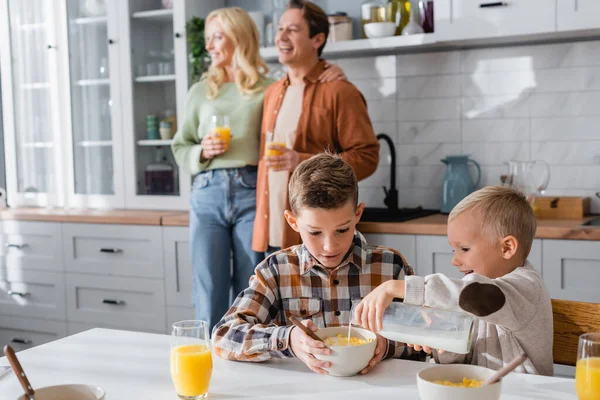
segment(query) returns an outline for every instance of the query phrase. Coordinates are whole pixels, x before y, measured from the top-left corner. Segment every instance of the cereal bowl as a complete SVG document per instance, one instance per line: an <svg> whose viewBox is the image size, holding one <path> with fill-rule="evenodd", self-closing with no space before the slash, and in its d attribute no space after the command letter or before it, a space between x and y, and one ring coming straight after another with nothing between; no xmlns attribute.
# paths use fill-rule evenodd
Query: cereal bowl
<svg viewBox="0 0 600 400"><path fill-rule="evenodd" d="M439 365L423 369L417 373L417 387L421 400L499 400L501 389L501 381L486 387L463 387L447 386L434 382L439 381L447 381L455 383L462 382L464 378L477 380L483 382L492 376L496 371L481 366L471 365L452 364L450 365Z"/></svg>
<svg viewBox="0 0 600 400"><path fill-rule="evenodd" d="M326 369L331 376L345 377L355 375L365 368L374 355L377 342L377 335L365 329L352 327L351 334L351 338L357 338L368 342L363 344L347 346L341 346L331 345L332 354L328 356L322 355L314 355L317 359L331 362L331 367ZM322 340L340 335L347 337L348 333L348 326L336 327L320 328L316 333Z"/></svg>

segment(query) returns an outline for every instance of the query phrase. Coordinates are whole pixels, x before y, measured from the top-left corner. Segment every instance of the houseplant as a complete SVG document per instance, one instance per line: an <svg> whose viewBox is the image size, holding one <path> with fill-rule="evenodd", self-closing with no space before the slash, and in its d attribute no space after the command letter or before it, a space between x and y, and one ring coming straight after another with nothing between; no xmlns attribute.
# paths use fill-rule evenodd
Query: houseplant
<svg viewBox="0 0 600 400"><path fill-rule="evenodd" d="M210 63L210 59L205 48L205 38L204 33L205 23L204 19L197 17L193 17L187 22L186 27L187 40L189 45L189 61L192 69L191 76L193 82L197 82L201 77L203 73L207 70Z"/></svg>

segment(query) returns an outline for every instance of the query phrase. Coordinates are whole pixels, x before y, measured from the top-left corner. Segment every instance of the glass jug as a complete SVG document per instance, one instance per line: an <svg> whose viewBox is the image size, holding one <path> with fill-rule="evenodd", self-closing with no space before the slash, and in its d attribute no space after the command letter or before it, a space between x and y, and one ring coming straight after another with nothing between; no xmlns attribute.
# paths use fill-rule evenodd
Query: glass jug
<svg viewBox="0 0 600 400"><path fill-rule="evenodd" d="M527 198L532 206L536 197L544 194L549 182L550 176L550 167L544 160L526 161L509 160L508 165L509 170L506 180L506 184L515 188L522 192Z"/></svg>

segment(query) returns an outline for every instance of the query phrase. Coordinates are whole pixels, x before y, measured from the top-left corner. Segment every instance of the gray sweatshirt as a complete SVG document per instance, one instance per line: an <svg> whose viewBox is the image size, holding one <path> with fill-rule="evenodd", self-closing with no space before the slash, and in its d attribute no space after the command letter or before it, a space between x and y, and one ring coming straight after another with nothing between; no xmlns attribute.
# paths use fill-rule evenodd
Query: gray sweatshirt
<svg viewBox="0 0 600 400"><path fill-rule="evenodd" d="M551 301L540 275L527 261L525 265L500 278L492 279L474 273L467 275L462 279L453 279L441 274L435 274L424 277L414 276L405 276L405 303L447 310L467 312L477 317L473 333L470 353L465 355L451 353L439 354L434 350L434 357L437 363L448 364L453 363L474 364L497 370L503 367L519 354L524 353L530 358L515 371L530 374L553 375L553 319Z"/></svg>

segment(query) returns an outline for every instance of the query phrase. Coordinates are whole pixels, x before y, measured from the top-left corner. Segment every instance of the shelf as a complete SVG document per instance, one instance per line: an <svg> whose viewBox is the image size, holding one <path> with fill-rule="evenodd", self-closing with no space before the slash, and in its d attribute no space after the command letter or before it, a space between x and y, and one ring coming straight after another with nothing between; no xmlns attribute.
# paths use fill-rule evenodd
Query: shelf
<svg viewBox="0 0 600 400"><path fill-rule="evenodd" d="M22 143L20 147L30 149L40 149L53 148L54 146L54 142L24 142L26 143Z"/></svg>
<svg viewBox="0 0 600 400"><path fill-rule="evenodd" d="M89 79L79 80L75 82L75 85L80 86L100 86L109 85L111 81L107 78L105 79Z"/></svg>
<svg viewBox="0 0 600 400"><path fill-rule="evenodd" d="M176 75L172 74L170 75L160 75L144 76L140 76L135 78L135 82L142 83L158 82L162 82L175 81L176 77Z"/></svg>
<svg viewBox="0 0 600 400"><path fill-rule="evenodd" d="M50 83L48 82L39 82L35 83L30 83L22 84L21 87L24 90L30 90L49 89L50 87Z"/></svg>
<svg viewBox="0 0 600 400"><path fill-rule="evenodd" d="M136 143L140 146L169 146L172 144L172 140L140 140Z"/></svg>
<svg viewBox="0 0 600 400"><path fill-rule="evenodd" d="M74 20L75 24L80 25L93 25L106 24L107 22L107 16L101 16L97 17L86 17L78 18Z"/></svg>
<svg viewBox="0 0 600 400"><path fill-rule="evenodd" d="M146 20L163 23L173 23L173 9L157 9L159 10L142 11L133 13L132 18L137 19Z"/></svg>
<svg viewBox="0 0 600 400"><path fill-rule="evenodd" d="M351 55L357 57L363 55L363 53L375 53L388 52L399 49L417 47L421 49L428 45L432 46L438 44L435 33L428 33L426 34L420 34L405 36L395 36L382 38L368 39L359 39L326 44L323 55L327 56L336 55L336 56L347 55ZM278 54L276 47L266 47L260 49L260 53L263 58L268 61L277 60Z"/></svg>
<svg viewBox="0 0 600 400"><path fill-rule="evenodd" d="M19 29L23 31L32 31L44 29L46 27L46 23L31 23L29 24L24 24L19 26Z"/></svg>
<svg viewBox="0 0 600 400"><path fill-rule="evenodd" d="M94 147L109 147L113 146L113 141L111 140L105 140L95 141L91 140L93 141L81 141L76 144L81 147L87 147L85 148Z"/></svg>

